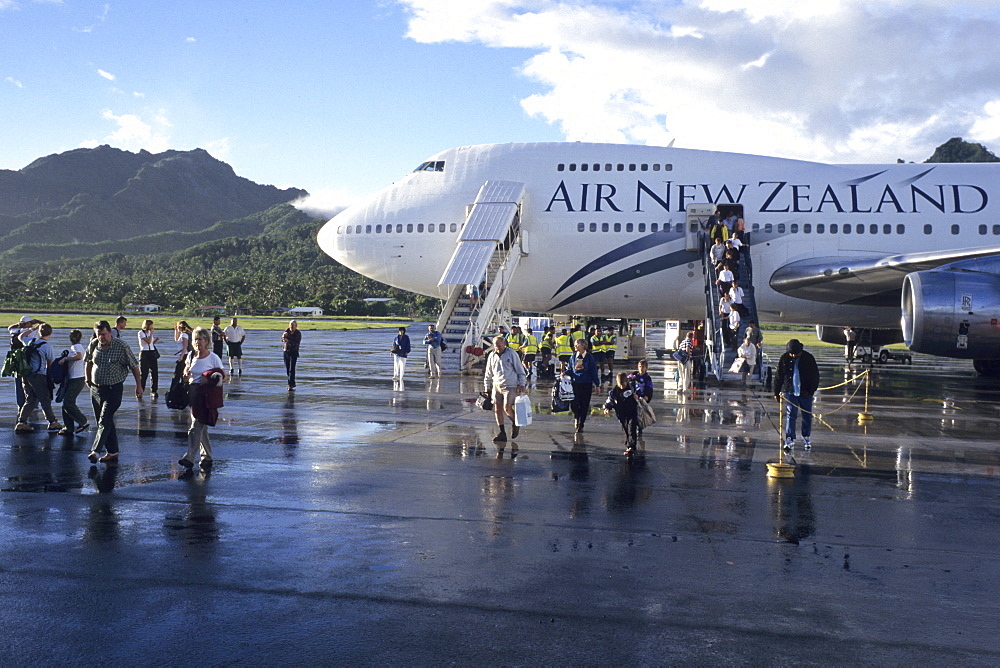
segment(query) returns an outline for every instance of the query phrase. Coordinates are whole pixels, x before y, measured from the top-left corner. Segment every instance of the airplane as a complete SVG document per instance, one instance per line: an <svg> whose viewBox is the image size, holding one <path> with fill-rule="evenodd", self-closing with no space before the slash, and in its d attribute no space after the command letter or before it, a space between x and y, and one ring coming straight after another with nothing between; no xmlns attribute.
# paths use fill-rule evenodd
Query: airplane
<svg viewBox="0 0 1000 668"><path fill-rule="evenodd" d="M320 229L317 240L323 251L350 269L394 287L446 299L452 286L439 284L477 195L486 182L523 184L519 210L521 260L508 288L510 308L529 312L654 319L703 319L706 307L699 226L690 220L690 212L703 204L744 218L749 235L759 320L775 323L815 324L822 340L844 344L844 326L873 332L875 346L902 341L914 352L972 360L980 374L1000 377L1000 164L830 164L745 154L666 147L589 143L552 142L473 145L445 150L425 160L407 176L336 215Z"/></svg>

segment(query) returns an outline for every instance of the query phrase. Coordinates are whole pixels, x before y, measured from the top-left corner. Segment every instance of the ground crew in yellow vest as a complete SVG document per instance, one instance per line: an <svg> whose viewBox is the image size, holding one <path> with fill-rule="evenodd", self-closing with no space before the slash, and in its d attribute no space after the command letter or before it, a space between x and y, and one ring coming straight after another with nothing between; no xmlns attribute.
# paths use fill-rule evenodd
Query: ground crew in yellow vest
<svg viewBox="0 0 1000 668"><path fill-rule="evenodd" d="M543 370L548 374L551 359L556 347L555 336L555 328L550 326L545 328L543 336L540 343L541 347L541 352L543 356L542 363Z"/></svg>
<svg viewBox="0 0 1000 668"><path fill-rule="evenodd" d="M556 344L555 353L560 362L560 373L565 372L570 359L573 353L573 350L569 333L567 329L563 328L560 335L555 338Z"/></svg>
<svg viewBox="0 0 1000 668"><path fill-rule="evenodd" d="M530 377L532 372L539 348L539 343L537 338L533 333L530 327L527 327L525 336L525 344L523 352L523 363L526 371L526 375Z"/></svg>
<svg viewBox="0 0 1000 668"><path fill-rule="evenodd" d="M570 333L570 347L571 345L570 355L572 355L575 349L575 345L576 341L582 339L586 342L586 333L582 331L580 325L575 325L572 329Z"/></svg>
<svg viewBox="0 0 1000 668"><path fill-rule="evenodd" d="M603 373L606 362L605 359L605 340L600 328L596 326L590 338L590 350L598 369L599 375L603 381Z"/></svg>
<svg viewBox="0 0 1000 668"><path fill-rule="evenodd" d="M511 327L511 332L507 337L507 344L514 349L523 360L524 348L526 344L526 338L519 326L515 325Z"/></svg>
<svg viewBox="0 0 1000 668"><path fill-rule="evenodd" d="M605 357L608 367L608 382L613 382L614 366L614 362L617 345L617 338L614 327L608 326L605 338Z"/></svg>

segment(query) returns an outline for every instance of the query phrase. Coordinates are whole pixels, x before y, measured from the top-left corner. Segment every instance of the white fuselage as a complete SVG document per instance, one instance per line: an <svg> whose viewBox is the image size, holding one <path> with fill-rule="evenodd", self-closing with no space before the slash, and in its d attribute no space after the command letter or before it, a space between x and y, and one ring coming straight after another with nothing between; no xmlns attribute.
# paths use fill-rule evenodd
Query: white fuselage
<svg viewBox="0 0 1000 668"><path fill-rule="evenodd" d="M521 217L524 256L510 290L510 307L525 311L617 317L692 319L705 316L704 284L699 256L685 252L683 225L688 203L740 204L750 236L758 310L762 321L898 328L900 308L846 306L788 297L768 287L773 271L793 261L822 256L851 257L997 245L1000 240L1000 220L996 215L996 167L968 164L831 165L749 155L644 146L574 143L478 145L447 150L429 159L427 169L414 172L333 218L319 233L319 245L336 260L366 276L405 290L445 298L450 288L437 284L455 249L459 231L482 184L491 179L525 183Z"/></svg>

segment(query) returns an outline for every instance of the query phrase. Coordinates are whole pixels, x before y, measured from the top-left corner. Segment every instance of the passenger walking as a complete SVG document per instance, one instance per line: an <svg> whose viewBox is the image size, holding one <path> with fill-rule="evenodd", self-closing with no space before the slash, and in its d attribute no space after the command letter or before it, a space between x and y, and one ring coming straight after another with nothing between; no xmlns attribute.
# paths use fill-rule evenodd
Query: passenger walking
<svg viewBox="0 0 1000 668"><path fill-rule="evenodd" d="M616 354L617 344L617 335L613 326L607 326L606 333L604 340L605 359L608 369L607 379L610 384L614 371L614 362Z"/></svg>
<svg viewBox="0 0 1000 668"><path fill-rule="evenodd" d="M425 336L423 342L426 347L426 356L430 379L440 377L442 352L441 348L442 336L440 332L436 331L436 325L428 324L428 332Z"/></svg>
<svg viewBox="0 0 1000 668"><path fill-rule="evenodd" d="M517 438L519 429L514 420L514 402L517 396L526 390L526 376L520 356L507 343L507 339L497 335L494 339L494 352L487 358L484 379L484 389L493 401L495 417L499 430L493 441L498 443L507 441L504 416L510 417L512 427L511 438Z"/></svg>
<svg viewBox="0 0 1000 668"><path fill-rule="evenodd" d="M230 326L226 327L223 333L228 346L229 368L230 376L233 372L233 360L237 359L237 375L242 377L242 363L243 351L242 346L246 338L246 331L238 323L238 318L232 317Z"/></svg>
<svg viewBox="0 0 1000 668"><path fill-rule="evenodd" d="M613 409L624 433L624 442L625 448L624 455L631 456L636 450L638 435L638 420L639 400L637 392L633 384L629 382L628 373L620 372L617 376L617 384L610 391L604 406L605 415L609 415Z"/></svg>
<svg viewBox="0 0 1000 668"><path fill-rule="evenodd" d="M10 336L10 350L15 350L24 347L22 340L29 340L37 337L37 331L34 327L39 321L34 320L31 316L26 315L21 317L19 321L13 324L8 327L8 332ZM25 402L25 396L23 384L19 379L15 379L15 395L18 413Z"/></svg>
<svg viewBox="0 0 1000 668"><path fill-rule="evenodd" d="M399 327L397 335L394 339L392 347L390 351L393 357L393 380L397 380L401 381L404 379L407 357L411 350L410 340L406 332L406 327Z"/></svg>
<svg viewBox="0 0 1000 668"><path fill-rule="evenodd" d="M741 386L746 387L748 378L752 373L756 364L757 352L756 346L751 343L747 339L738 347L737 352L738 358L742 359L744 364L740 367L741 381Z"/></svg>
<svg viewBox="0 0 1000 668"><path fill-rule="evenodd" d="M188 431L188 447L185 455L177 462L188 470L192 469L200 451L201 457L199 466L203 469L209 469L213 464L213 456L207 428L216 424L218 416L218 408L222 406L222 384L226 378L222 359L211 350L211 336L210 331L198 326L193 333L194 351L185 361L184 378L189 382L190 392L191 426Z"/></svg>
<svg viewBox="0 0 1000 668"><path fill-rule="evenodd" d="M141 381L141 386L145 392L147 379L151 377L151 398L155 400L158 396L158 361L160 354L155 344L161 339L155 333L155 328L152 319L145 319L138 334Z"/></svg>
<svg viewBox="0 0 1000 668"><path fill-rule="evenodd" d="M649 404L653 396L654 388L652 377L648 374L648 364L647 360L643 359L637 363L637 370L628 376L628 378L635 388L638 398ZM643 427L640 421L638 424L638 435L642 437Z"/></svg>
<svg viewBox="0 0 1000 668"><path fill-rule="evenodd" d="M795 444L796 421L800 408L802 413L801 431L803 439L803 447L807 450L811 448L811 429L814 394L818 388L819 372L815 358L806 350L798 339L790 339L786 346L786 351L779 360L774 379L775 400L785 401L785 440L784 449L789 452Z"/></svg>
<svg viewBox="0 0 1000 668"><path fill-rule="evenodd" d="M37 336L25 331L20 336L21 343L33 352L30 356L31 369L29 373L21 376L18 380L22 383L25 396L25 401L19 412L15 431L20 433L33 432L34 428L27 422L39 403L48 422L47 431L61 430L64 426L57 421L51 406L52 399L48 384L48 369L56 357L54 350L48 340L52 333L52 327L47 323L39 323L32 326L32 329L37 329Z"/></svg>
<svg viewBox="0 0 1000 668"><path fill-rule="evenodd" d="M115 338L122 338L122 335L127 325L127 317L123 316L119 316L116 320L116 324L112 332Z"/></svg>
<svg viewBox="0 0 1000 668"><path fill-rule="evenodd" d="M695 336L694 332L689 332L679 345L678 349L682 354L683 361L679 359L677 360L678 378L678 391L684 392L693 386L692 373L693 360L695 353L695 349L694 340Z"/></svg>
<svg viewBox="0 0 1000 668"><path fill-rule="evenodd" d="M575 352L570 357L566 374L570 375L574 393L574 397L570 404L575 420L575 433L582 433L587 418L590 412L590 404L593 391L600 392L601 380L594 356L588 352L585 340L579 339L575 344Z"/></svg>
<svg viewBox="0 0 1000 668"><path fill-rule="evenodd" d="M190 336L192 331L190 325L184 320L175 322L174 335L174 340L177 345L175 352L175 367L174 378L182 377L185 357L191 349L191 343Z"/></svg>
<svg viewBox="0 0 1000 668"><path fill-rule="evenodd" d="M538 338L533 332L531 328L527 326L525 336L525 344L523 354L523 365L525 369L526 375L529 379L532 375L539 348L539 343Z"/></svg>
<svg viewBox="0 0 1000 668"><path fill-rule="evenodd" d="M100 321L94 324L95 337L88 346L85 356L85 374L87 384L91 391L91 396L98 427L89 457L92 462L118 463L119 447L114 415L122 403L124 381L130 370L136 382L135 397L141 398L143 391L141 385L139 363L131 349L123 339L113 337L111 325L106 321ZM99 454L106 450L105 456Z"/></svg>
<svg viewBox="0 0 1000 668"><path fill-rule="evenodd" d="M67 367L66 371L65 390L62 403L62 415L64 426L58 433L62 435L70 435L82 433L89 428L88 420L76 403L79 395L85 386L85 360L86 348L82 343L82 331L75 329L70 332L69 339L71 344L68 355L59 359L56 363L63 364Z"/></svg>
<svg viewBox="0 0 1000 668"><path fill-rule="evenodd" d="M221 360L223 353L223 348L225 340L224 330L220 326L221 318L218 314L213 319L213 325L211 329L212 345L212 350Z"/></svg>
<svg viewBox="0 0 1000 668"><path fill-rule="evenodd" d="M296 320L291 320L288 327L283 333L281 338L283 347L283 361L285 366L288 391L294 391L296 387L296 368L299 355L302 333L298 328Z"/></svg>

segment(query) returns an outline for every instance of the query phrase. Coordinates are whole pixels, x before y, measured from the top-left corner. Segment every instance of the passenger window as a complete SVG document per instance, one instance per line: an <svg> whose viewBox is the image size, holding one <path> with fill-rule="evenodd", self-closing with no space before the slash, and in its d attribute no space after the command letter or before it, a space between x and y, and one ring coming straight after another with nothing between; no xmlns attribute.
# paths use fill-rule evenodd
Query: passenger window
<svg viewBox="0 0 1000 668"><path fill-rule="evenodd" d="M892 228L891 224L884 224L883 227L883 234L884 234L888 235L892 233Z"/></svg>
<svg viewBox="0 0 1000 668"><path fill-rule="evenodd" d="M930 224L925 224L923 227L923 233L926 235L930 235L932 232L932 225Z"/></svg>
<svg viewBox="0 0 1000 668"><path fill-rule="evenodd" d="M604 171L612 171L612 164L608 163L607 162L604 166Z"/></svg>
<svg viewBox="0 0 1000 668"><path fill-rule="evenodd" d="M396 233L402 233L403 231L403 225L401 224L397 224L396 227Z"/></svg>
<svg viewBox="0 0 1000 668"><path fill-rule="evenodd" d="M346 234L351 234L353 229L352 226L347 226L346 229Z"/></svg>
<svg viewBox="0 0 1000 668"><path fill-rule="evenodd" d="M786 230L786 227L784 223L779 223L777 226L777 232L781 234L784 234Z"/></svg>
<svg viewBox="0 0 1000 668"><path fill-rule="evenodd" d="M380 223L378 226L377 224L375 230L376 234L381 233L382 233L382 226Z"/></svg>
<svg viewBox="0 0 1000 668"><path fill-rule="evenodd" d="M621 163L618 163L616 167L617 171L622 172L620 171L624 171L625 167L625 165Z"/></svg>
<svg viewBox="0 0 1000 668"><path fill-rule="evenodd" d="M565 171L565 165L561 163L557 165L557 171L561 171L559 172Z"/></svg>
<svg viewBox="0 0 1000 668"><path fill-rule="evenodd" d="M864 234L865 232L865 228L864 224L857 224L856 227L856 233L859 234Z"/></svg>
<svg viewBox="0 0 1000 668"><path fill-rule="evenodd" d="M659 229L659 224L657 223L652 223L650 227L650 231L656 233Z"/></svg>
<svg viewBox="0 0 1000 668"><path fill-rule="evenodd" d="M672 171L672 164L665 164L664 167L664 171Z"/></svg>
<svg viewBox="0 0 1000 668"><path fill-rule="evenodd" d="M677 223L675 226L675 232L679 233L683 233L684 231L684 224L682 223Z"/></svg>
<svg viewBox="0 0 1000 668"><path fill-rule="evenodd" d="M601 167L599 163L594 163L592 167L592 170L595 171L600 171L600 167Z"/></svg>
<svg viewBox="0 0 1000 668"><path fill-rule="evenodd" d="M634 164L629 164L629 171L633 171L632 172L636 171L636 165Z"/></svg>
<svg viewBox="0 0 1000 668"><path fill-rule="evenodd" d="M994 224L992 230L993 235L1000 235L1000 224Z"/></svg>
<svg viewBox="0 0 1000 668"><path fill-rule="evenodd" d="M829 232L832 234L836 234L838 231L838 224L834 223L829 225Z"/></svg>
<svg viewBox="0 0 1000 668"><path fill-rule="evenodd" d="M842 226L842 230L843 234L850 234L852 230L850 224L845 224Z"/></svg>
<svg viewBox="0 0 1000 668"><path fill-rule="evenodd" d="M366 225L365 233L367 234L371 234L372 230L372 226L370 225Z"/></svg>
<svg viewBox="0 0 1000 668"><path fill-rule="evenodd" d="M752 232L758 232L760 229L760 224L758 223L753 223L752 226Z"/></svg>
<svg viewBox="0 0 1000 668"><path fill-rule="evenodd" d="M958 235L960 230L959 225L954 223L951 227L951 233L954 235Z"/></svg>
<svg viewBox="0 0 1000 668"><path fill-rule="evenodd" d="M640 171L648 171L648 164L641 164L640 167Z"/></svg>
<svg viewBox="0 0 1000 668"><path fill-rule="evenodd" d="M569 165L569 171L571 172L575 172L576 170L577 165L575 163Z"/></svg>
<svg viewBox="0 0 1000 668"><path fill-rule="evenodd" d="M812 225L808 223L804 224L803 225L803 232L807 234L811 233L812 231Z"/></svg>
<svg viewBox="0 0 1000 668"><path fill-rule="evenodd" d="M986 235L987 233L987 226L982 224L978 226L978 231L980 235ZM999 226L995 226L993 227L997 227Z"/></svg>
<svg viewBox="0 0 1000 668"><path fill-rule="evenodd" d="M621 224L619 223L615 223L614 226L614 232L621 232Z"/></svg>
<svg viewBox="0 0 1000 668"><path fill-rule="evenodd" d="M660 171L660 165L658 164L653 164L652 167L653 171Z"/></svg>
<svg viewBox="0 0 1000 668"><path fill-rule="evenodd" d="M597 224L595 223L590 223L589 227L589 231L592 232L596 232L597 230Z"/></svg>
<svg viewBox="0 0 1000 668"><path fill-rule="evenodd" d="M586 163L582 163L580 166L581 171L588 171L589 169L589 165Z"/></svg>
<svg viewBox="0 0 1000 668"><path fill-rule="evenodd" d="M793 233L798 233L799 231L799 225L794 223L790 225L790 232Z"/></svg>
<svg viewBox="0 0 1000 668"><path fill-rule="evenodd" d="M450 226L450 231L453 232L453 233L457 231L457 224L455 223L451 223Z"/></svg>
<svg viewBox="0 0 1000 668"><path fill-rule="evenodd" d="M646 231L646 224L644 223L639 223L638 226L638 232L643 233Z"/></svg>
<svg viewBox="0 0 1000 668"><path fill-rule="evenodd" d="M625 231L628 232L633 232L633 224L631 223L627 223L626 226Z"/></svg>
<svg viewBox="0 0 1000 668"><path fill-rule="evenodd" d="M773 227L771 223L767 223L766 225L765 223L764 229L765 233L772 233L773 231Z"/></svg>
<svg viewBox="0 0 1000 668"><path fill-rule="evenodd" d="M357 225L355 229L355 233L357 234L361 234L362 232L362 227L361 225Z"/></svg>
<svg viewBox="0 0 1000 668"><path fill-rule="evenodd" d="M418 224L417 227L417 232L421 232L420 233L424 232L424 224Z"/></svg>
<svg viewBox="0 0 1000 668"><path fill-rule="evenodd" d="M579 222L577 228L578 232L584 232L586 227L585 225L586 224L581 222L580 224Z"/></svg>
<svg viewBox="0 0 1000 668"><path fill-rule="evenodd" d="M902 224L897 224L896 229L896 233L901 235L905 233L905 226Z"/></svg>
<svg viewBox="0 0 1000 668"><path fill-rule="evenodd" d="M603 223L601 227L603 233L604 232L608 232L609 230L609 224L607 223Z"/></svg>
<svg viewBox="0 0 1000 668"><path fill-rule="evenodd" d="M413 231L413 224L407 224L406 230L408 233L412 233Z"/></svg>
<svg viewBox="0 0 1000 668"><path fill-rule="evenodd" d="M825 224L819 223L821 224L817 224L816 229L817 234L823 234L825 231Z"/></svg>

